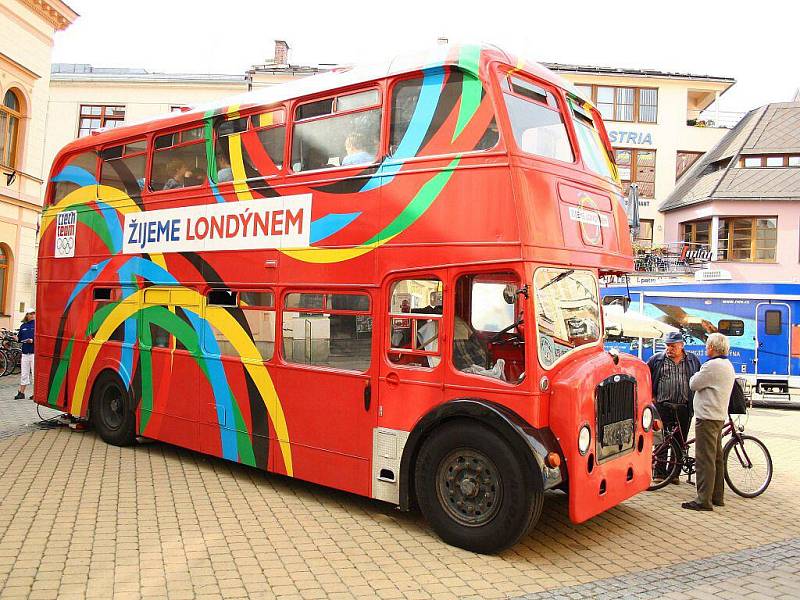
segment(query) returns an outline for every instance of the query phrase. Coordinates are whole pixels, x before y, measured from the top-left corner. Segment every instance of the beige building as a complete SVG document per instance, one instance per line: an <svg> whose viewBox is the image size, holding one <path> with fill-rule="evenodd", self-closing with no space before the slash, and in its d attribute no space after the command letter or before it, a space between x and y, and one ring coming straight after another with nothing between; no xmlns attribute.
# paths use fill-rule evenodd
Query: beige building
<svg viewBox="0 0 800 600"><path fill-rule="evenodd" d="M51 63L51 52L55 33L67 27L79 16L61 0L0 0L0 327L17 327L24 312L34 305L35 293L36 240L38 219L41 208L47 166L44 150Z"/></svg>
<svg viewBox="0 0 800 600"><path fill-rule="evenodd" d="M90 134L93 130L141 121L185 107L201 104L261 87L273 85L326 70L330 65L307 66L289 64L288 59L289 46L283 40L276 40L273 58L254 66L242 75L157 73L135 68L98 68L88 64L57 63L52 66L47 114L48 131L44 161L49 165L62 147L77 137Z"/></svg>
<svg viewBox="0 0 800 600"><path fill-rule="evenodd" d="M676 241L665 236L664 216L659 210L660 205L675 187L677 180L695 160L718 143L742 115L707 109L736 82L731 78L642 70L558 64L545 64L574 84L591 97L603 116L616 156L616 161L624 184L637 183L639 188L641 225L638 242L642 247Z"/></svg>

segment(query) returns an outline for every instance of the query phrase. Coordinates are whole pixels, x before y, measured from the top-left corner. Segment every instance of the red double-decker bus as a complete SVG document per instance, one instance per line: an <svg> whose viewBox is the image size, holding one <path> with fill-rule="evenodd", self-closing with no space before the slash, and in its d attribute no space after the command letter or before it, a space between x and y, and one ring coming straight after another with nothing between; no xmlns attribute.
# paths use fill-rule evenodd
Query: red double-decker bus
<svg viewBox="0 0 800 600"><path fill-rule="evenodd" d="M568 492L570 519L579 523L646 489L650 482L653 413L646 367L638 360L605 352L597 277L633 270L631 245L609 142L597 110L571 86L544 68L488 46L457 45L375 66L342 70L267 88L223 102L76 140L60 151L51 173L41 230L38 297L36 401L90 421L106 442L126 446L142 436L421 511L444 541L479 552L493 552L515 543L538 521L547 489Z"/></svg>

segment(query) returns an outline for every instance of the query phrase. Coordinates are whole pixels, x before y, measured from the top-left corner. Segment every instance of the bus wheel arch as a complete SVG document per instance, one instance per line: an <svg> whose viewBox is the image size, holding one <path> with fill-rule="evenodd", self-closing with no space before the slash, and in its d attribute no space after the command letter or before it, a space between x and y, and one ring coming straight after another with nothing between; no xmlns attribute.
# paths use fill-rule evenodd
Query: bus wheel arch
<svg viewBox="0 0 800 600"><path fill-rule="evenodd" d="M544 465L547 453L556 442L547 438L546 432L540 432L524 425L522 419L507 409L479 399L461 399L442 404L434 409L419 422L410 435L403 452L400 473L400 508L406 510L415 504L419 505L435 530L449 543L479 552L495 552L513 543L528 531L538 520L543 504L544 490L558 485L563 479L558 470L556 475ZM470 453L471 459L483 469L496 462L502 471L515 473L514 477L525 482L521 489L524 498L520 496L520 489L500 493L516 494L516 499L509 497L508 502L525 505L522 516L514 522L513 531L498 531L494 524L491 539L481 539L480 535L463 537L443 522L442 514L432 507L431 490L433 483L430 461L435 459L441 465L450 459L446 446L456 443L461 431L468 432L469 439L474 439L480 448ZM427 497L420 498L420 485L424 485L428 491ZM545 443L530 440L532 436L545 438ZM451 512L450 516L458 520L458 515ZM513 452L501 451L510 447ZM425 482L418 481L421 476Z"/></svg>
<svg viewBox="0 0 800 600"><path fill-rule="evenodd" d="M91 389L88 411L88 417L95 429L104 441L110 444L118 446L125 446L132 445L136 439L136 415L134 401L129 389L124 384L118 373L112 369L104 369L97 375Z"/></svg>

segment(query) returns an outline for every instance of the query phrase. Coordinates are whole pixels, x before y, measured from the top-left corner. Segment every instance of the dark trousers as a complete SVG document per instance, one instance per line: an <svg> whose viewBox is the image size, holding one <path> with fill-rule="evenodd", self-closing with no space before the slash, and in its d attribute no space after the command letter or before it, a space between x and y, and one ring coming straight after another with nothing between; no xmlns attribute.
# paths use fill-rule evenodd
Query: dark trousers
<svg viewBox="0 0 800 600"><path fill-rule="evenodd" d="M675 426L676 422L680 424L680 431L679 438L683 444L688 437L689 428L691 420L691 416L687 406L683 405L675 409L669 408L658 402L656 406L664 425L664 431L669 431ZM654 476L666 476L666 472L656 472ZM683 458L681 449L681 454L677 459L681 462ZM666 469L660 468L659 471L665 471Z"/></svg>
<svg viewBox="0 0 800 600"><path fill-rule="evenodd" d="M696 422L696 447L695 451L697 487L697 502L706 507L711 507L713 503L722 503L724 499L724 471L723 454L721 442L721 433L724 422L720 420L707 420L698 418Z"/></svg>

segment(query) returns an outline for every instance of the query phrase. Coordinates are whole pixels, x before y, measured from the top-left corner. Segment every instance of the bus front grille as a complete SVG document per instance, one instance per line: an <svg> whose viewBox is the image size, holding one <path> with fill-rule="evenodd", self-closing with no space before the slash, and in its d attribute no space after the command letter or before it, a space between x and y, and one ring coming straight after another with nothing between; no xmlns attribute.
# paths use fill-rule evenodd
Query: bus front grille
<svg viewBox="0 0 800 600"><path fill-rule="evenodd" d="M632 449L635 431L636 395L636 380L629 375L617 374L606 379L598 385L595 392L596 406L597 456L598 461Z"/></svg>

